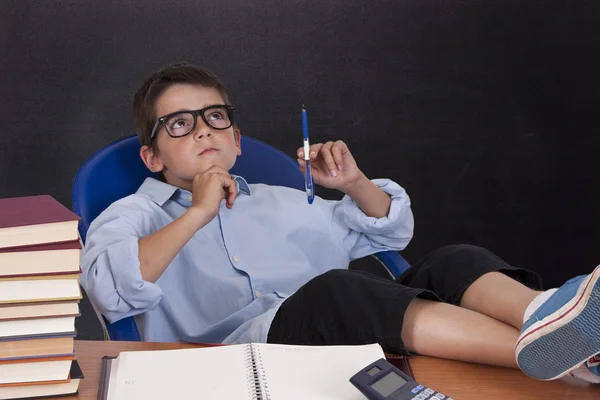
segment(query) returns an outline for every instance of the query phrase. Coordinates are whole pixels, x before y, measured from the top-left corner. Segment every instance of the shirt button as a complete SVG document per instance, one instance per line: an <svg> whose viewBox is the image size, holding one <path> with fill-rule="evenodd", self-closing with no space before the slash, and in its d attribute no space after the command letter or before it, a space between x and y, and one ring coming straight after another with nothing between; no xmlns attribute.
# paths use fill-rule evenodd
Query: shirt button
<svg viewBox="0 0 600 400"><path fill-rule="evenodd" d="M232 259L234 262L238 262L239 261L239 257L234 255L232 258Z"/></svg>
<svg viewBox="0 0 600 400"><path fill-rule="evenodd" d="M258 290L255 291L255 296L258 297L260 297L261 296L261 292Z"/></svg>

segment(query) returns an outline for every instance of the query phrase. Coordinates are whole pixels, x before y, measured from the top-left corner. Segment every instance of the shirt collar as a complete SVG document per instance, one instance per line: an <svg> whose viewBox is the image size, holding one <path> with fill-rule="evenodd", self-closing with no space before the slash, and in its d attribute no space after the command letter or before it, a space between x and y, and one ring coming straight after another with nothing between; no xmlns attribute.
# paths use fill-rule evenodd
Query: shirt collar
<svg viewBox="0 0 600 400"><path fill-rule="evenodd" d="M142 184L135 193L147 195L153 202L162 207L165 202L171 198L180 204L187 207L191 206L191 193L187 190L179 188L153 178L146 178ZM232 175L232 177L236 183L237 192L250 196L252 193L248 183L242 176Z"/></svg>

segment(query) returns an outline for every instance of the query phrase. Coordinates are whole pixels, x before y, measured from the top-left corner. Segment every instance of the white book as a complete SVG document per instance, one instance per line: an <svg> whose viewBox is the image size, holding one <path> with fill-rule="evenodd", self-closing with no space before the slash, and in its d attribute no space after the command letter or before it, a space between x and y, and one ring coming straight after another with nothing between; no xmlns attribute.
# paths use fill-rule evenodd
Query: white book
<svg viewBox="0 0 600 400"><path fill-rule="evenodd" d="M58 250L42 250L38 247L28 251L21 250L10 252L0 252L0 276L13 276L34 275L64 273L79 273L80 258L81 250L77 248Z"/></svg>
<svg viewBox="0 0 600 400"><path fill-rule="evenodd" d="M32 337L35 336L46 336L60 334L69 334L75 332L75 316L68 317L48 318L8 321L0 321L0 338Z"/></svg>
<svg viewBox="0 0 600 400"><path fill-rule="evenodd" d="M29 304L23 303L12 305L0 306L0 321L39 318L43 318L65 316L79 316L79 305L76 301L74 302L50 303Z"/></svg>
<svg viewBox="0 0 600 400"><path fill-rule="evenodd" d="M73 395L77 393L80 383L80 379L72 379L68 382L64 383L42 384L19 386L12 386L0 387L0 400L32 399L60 396L61 395Z"/></svg>
<svg viewBox="0 0 600 400"><path fill-rule="evenodd" d="M26 226L19 226L0 229L0 247L12 247L30 245L42 243L63 242L77 239L78 235L77 226L78 228L78 220L73 221L59 222L54 223Z"/></svg>
<svg viewBox="0 0 600 400"><path fill-rule="evenodd" d="M108 387L102 398L109 400L153 400L193 398L205 399L320 400L363 400L364 396L348 381L352 376L369 364L385 356L379 344L352 346L300 346L269 344L244 344L218 347L178 350L130 352L121 352L118 358L109 361Z"/></svg>
<svg viewBox="0 0 600 400"><path fill-rule="evenodd" d="M78 281L77 279L50 279L48 280L14 280L0 281L0 304L38 302L50 301L77 300L81 298L81 293Z"/></svg>
<svg viewBox="0 0 600 400"><path fill-rule="evenodd" d="M72 360L51 360L47 361L23 362L0 364L0 384L19 383L47 382L58 381L66 381L69 377L69 372L71 368Z"/></svg>

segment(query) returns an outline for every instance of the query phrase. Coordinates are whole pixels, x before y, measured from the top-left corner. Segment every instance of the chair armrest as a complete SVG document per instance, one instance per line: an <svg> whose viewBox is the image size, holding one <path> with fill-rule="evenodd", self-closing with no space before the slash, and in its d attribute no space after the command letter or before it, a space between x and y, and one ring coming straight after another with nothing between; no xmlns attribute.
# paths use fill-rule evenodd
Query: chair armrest
<svg viewBox="0 0 600 400"><path fill-rule="evenodd" d="M395 279L399 277L403 272L410 268L410 264L396 251L385 251L371 255L376 259L384 266L390 275Z"/></svg>
<svg viewBox="0 0 600 400"><path fill-rule="evenodd" d="M141 341L141 339L137 326L133 317L124 318L111 324L103 317L106 327L108 333L111 340L118 341Z"/></svg>

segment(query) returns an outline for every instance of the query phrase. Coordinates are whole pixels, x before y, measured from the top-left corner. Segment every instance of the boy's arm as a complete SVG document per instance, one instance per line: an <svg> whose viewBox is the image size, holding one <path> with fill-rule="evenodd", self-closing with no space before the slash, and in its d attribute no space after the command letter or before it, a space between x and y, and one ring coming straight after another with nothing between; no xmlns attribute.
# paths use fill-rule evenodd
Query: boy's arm
<svg viewBox="0 0 600 400"><path fill-rule="evenodd" d="M203 173L195 176L192 186L192 206L181 217L152 234L139 240L138 245L138 256L140 263L140 269L143 280L154 283L162 274L174 258L197 231L207 224L217 215L221 200L226 199L228 208L232 208L237 192L237 185L228 172L219 167L213 167Z"/></svg>
<svg viewBox="0 0 600 400"><path fill-rule="evenodd" d="M414 221L409 196L403 188L389 179L375 179L370 182L384 193L391 200L388 213L382 217L374 217L367 214L359 206L356 200L347 195L340 201L324 201L327 212L331 234L341 242L341 246L348 251L351 259L357 259L380 251L397 250L403 250L408 244L412 238L414 230Z"/></svg>
<svg viewBox="0 0 600 400"><path fill-rule="evenodd" d="M81 266L80 283L95 307L111 322L147 311L155 307L163 296L163 292L158 285L142 280L138 255L138 240L160 223L155 219L160 207L145 197L130 196L111 205L92 222L88 231Z"/></svg>
<svg viewBox="0 0 600 400"><path fill-rule="evenodd" d="M156 219L160 212L159 206L149 200L134 196L123 199L112 205L93 221L88 232L81 268L80 282L92 302L109 321L113 322L125 317L136 315L154 308L159 302L163 295L161 288L153 282L164 272L179 250L175 250L179 246L183 247L187 241L185 237L194 233L197 226L202 226L205 220L211 221L209 215L216 215L222 198L226 196L228 208L232 205L237 192L235 182L229 182L222 171L214 171L203 178L197 177L193 182L199 181L193 191L193 205L185 215L169 225L157 230L156 226L162 223ZM202 183L209 183L201 189ZM202 213L195 210L202 209Z"/></svg>
<svg viewBox="0 0 600 400"><path fill-rule="evenodd" d="M391 197L381 189L373 182L363 175L363 177L358 181L343 188L343 192L355 201L359 208L369 217L380 218L387 216L389 214L391 203Z"/></svg>
<svg viewBox="0 0 600 400"><path fill-rule="evenodd" d="M140 268L142 279L148 282L156 282L171 262L195 233L212 219L202 210L191 208L180 217L171 223L152 234L143 238L138 241L138 256L140 263Z"/></svg>
<svg viewBox="0 0 600 400"><path fill-rule="evenodd" d="M390 180L369 180L359 168L345 143L341 141L312 145L310 149L311 165L315 182L322 186L344 192L348 196L339 202L316 202L328 209L329 221L333 236L340 240L342 248L348 250L351 260L381 251L404 249L413 236L414 221L409 198L404 189ZM303 148L299 148L297 153L301 171L305 171L304 155Z"/></svg>
<svg viewBox="0 0 600 400"><path fill-rule="evenodd" d="M339 190L351 197L367 216L381 218L388 215L391 203L390 196L369 180L359 168L347 146L343 141L313 144L310 149L310 157L315 183L328 188ZM301 171L305 173L304 151L301 147L297 153Z"/></svg>

